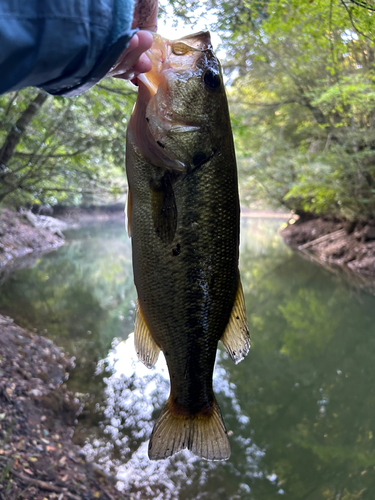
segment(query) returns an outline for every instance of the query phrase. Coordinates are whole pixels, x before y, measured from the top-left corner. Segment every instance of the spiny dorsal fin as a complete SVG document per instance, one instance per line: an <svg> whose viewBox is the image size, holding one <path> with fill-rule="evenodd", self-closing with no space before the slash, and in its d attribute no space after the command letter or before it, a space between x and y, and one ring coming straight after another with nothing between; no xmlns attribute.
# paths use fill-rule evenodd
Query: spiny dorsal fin
<svg viewBox="0 0 375 500"><path fill-rule="evenodd" d="M219 406L214 398L210 415L202 412L196 415L186 415L186 413L175 411L170 397L163 409L154 427L150 440L148 453L151 460L165 459L186 448L199 457L209 460L227 460L230 456L230 446L227 434L220 410Z"/></svg>
<svg viewBox="0 0 375 500"><path fill-rule="evenodd" d="M137 353L139 360L143 362L148 368L152 368L155 364L157 360L159 355L160 349L154 340L147 326L145 321L141 309L137 303L134 335L135 349Z"/></svg>
<svg viewBox="0 0 375 500"><path fill-rule="evenodd" d="M228 324L220 340L222 341L226 350L234 362L237 364L246 356L250 348L250 339L246 314L244 298L241 280L239 279L238 288L235 301Z"/></svg>
<svg viewBox="0 0 375 500"><path fill-rule="evenodd" d="M127 227L128 237L132 237L131 219L132 213L132 196L130 188L130 186L128 186L128 191L126 199L125 214L125 218Z"/></svg>

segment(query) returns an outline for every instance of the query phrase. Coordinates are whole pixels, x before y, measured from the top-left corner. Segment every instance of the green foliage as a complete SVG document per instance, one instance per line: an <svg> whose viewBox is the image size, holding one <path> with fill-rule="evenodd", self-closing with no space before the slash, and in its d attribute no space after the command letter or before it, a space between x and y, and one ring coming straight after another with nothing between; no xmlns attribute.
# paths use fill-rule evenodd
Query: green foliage
<svg viewBox="0 0 375 500"><path fill-rule="evenodd" d="M265 203L278 206L283 205L298 212L308 211L320 214L330 214L351 218L375 216L374 190L375 186L374 81L374 66L375 56L373 38L375 24L374 3L343 0L238 0L231 2L224 0L206 0L212 23L211 29L220 33L227 56L221 63L230 83L229 94L240 173L242 201L248 204ZM186 1L185 6L190 18L194 17L194 2Z"/></svg>
<svg viewBox="0 0 375 500"><path fill-rule="evenodd" d="M248 204L283 205L298 212L309 212L354 218L370 218L375 216L375 136L374 132L375 74L374 70L375 54L373 36L375 19L373 2L345 0L210 0L165 0L162 4L161 13L192 24L204 15L214 32L220 34L224 51L223 69L228 79L229 96L240 174L242 202ZM87 203L109 194L117 196L125 191L126 187L123 171L126 123L136 94L123 82L106 81L77 99L48 98L40 107L14 148L13 154L0 171L0 200L7 199L14 204L37 201L43 203ZM18 122L39 91L27 89L22 92L0 96L0 152Z"/></svg>
<svg viewBox="0 0 375 500"><path fill-rule="evenodd" d="M11 155L4 161L0 161L0 202L4 200L13 205L23 205L28 202L33 203L54 204L61 202L68 204L88 204L97 201L113 199L126 193L126 183L124 171L125 159L125 137L127 124L135 98L135 92L125 82L107 79L97 85L88 92L74 99L47 96L37 89L29 89L0 96L0 157L5 145L11 146ZM28 109L32 108L35 99L42 94L44 100L34 113L25 130L21 130L14 146L14 131L23 120Z"/></svg>
<svg viewBox="0 0 375 500"><path fill-rule="evenodd" d="M251 203L260 199L266 199L273 204L282 204L295 211L337 215L351 218L375 216L374 181L375 154L374 113L375 94L373 64L374 60L374 47L369 35L375 26L372 12L359 6L328 0L298 1L291 0L286 2L269 1L260 24L250 20L247 25L224 35L232 60L223 64L237 68L239 76L235 80L229 94L234 119L234 128L245 201Z"/></svg>

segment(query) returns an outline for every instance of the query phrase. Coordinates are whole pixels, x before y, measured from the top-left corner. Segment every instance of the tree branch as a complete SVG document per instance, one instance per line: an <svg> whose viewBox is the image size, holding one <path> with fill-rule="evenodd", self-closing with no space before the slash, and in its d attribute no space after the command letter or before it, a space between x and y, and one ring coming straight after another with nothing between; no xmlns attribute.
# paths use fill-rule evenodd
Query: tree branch
<svg viewBox="0 0 375 500"><path fill-rule="evenodd" d="M74 500L81 500L81 497L78 496L71 493L65 488L58 487L50 483L36 479L31 478L27 477L13 469L12 468L11 472L14 476L18 477L23 483L28 484L32 484L43 490L50 491L58 493L62 493L64 495L68 498Z"/></svg>
<svg viewBox="0 0 375 500"><path fill-rule="evenodd" d="M56 123L55 121L55 126L48 130L46 135L44 136L43 140L40 141L36 149L34 150L33 155L28 161L32 162L34 157L41 148L42 148L43 144L47 144L47 139L53 135L59 128L61 124L65 118L68 112L69 112L72 105L72 101L70 101L67 106L67 107L62 109L61 113L56 118L60 117L60 118ZM44 151L46 151L48 147L47 145L44 149Z"/></svg>
<svg viewBox="0 0 375 500"><path fill-rule="evenodd" d="M354 30L359 34L372 42L372 39L365 34L357 28L354 22L354 20L350 11L344 0L341 0L342 5L344 6L347 12L351 23ZM356 2L351 2L354 3ZM349 0L351 1L353 0Z"/></svg>
<svg viewBox="0 0 375 500"><path fill-rule="evenodd" d="M352 3L356 5L368 9L366 10L375 11L375 8L369 6L367 2L362 2L358 0L348 0Z"/></svg>
<svg viewBox="0 0 375 500"><path fill-rule="evenodd" d="M48 97L48 94L44 92L39 92L35 98L30 102L28 106L23 112L8 134L0 151L0 164L6 166L13 154L22 136L30 122Z"/></svg>
<svg viewBox="0 0 375 500"><path fill-rule="evenodd" d="M19 95L19 91L15 91L11 97L10 97L7 108L6 109L4 114L4 118L6 118L7 117L14 102L18 96ZM5 127L6 123L6 120L3 120L2 124L1 122L1 127Z"/></svg>

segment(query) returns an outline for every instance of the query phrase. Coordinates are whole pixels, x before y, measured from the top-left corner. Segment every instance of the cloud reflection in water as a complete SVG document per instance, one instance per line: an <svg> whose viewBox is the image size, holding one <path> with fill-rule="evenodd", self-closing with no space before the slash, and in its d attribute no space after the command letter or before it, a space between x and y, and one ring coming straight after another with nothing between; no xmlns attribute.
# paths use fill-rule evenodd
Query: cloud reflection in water
<svg viewBox="0 0 375 500"><path fill-rule="evenodd" d="M206 482L208 476L219 474L223 467L231 469L231 473L236 473L234 465L229 462L211 462L203 461L186 450L166 460L150 461L147 454L149 437L157 417L169 394L169 376L164 356L160 355L158 361L153 369L148 369L138 360L134 347L134 336L132 333L127 340L114 345L108 356L104 361L112 374L105 380L106 386L103 431L108 438L96 439L86 444L84 448L87 457L99 463L108 470L114 469L118 480L117 487L122 491L131 491L134 498L151 498L155 500L173 500L179 498L181 490L194 483L199 484L201 488ZM237 429L245 430L249 423L249 418L243 414L235 393L235 385L229 381L228 373L221 365L221 360L227 354L218 352L214 375L214 391L224 403L223 410L234 416L237 422ZM255 446L249 438L236 433L230 440L242 449L243 458L247 464L249 474L252 478L262 476L257 465L264 453Z"/></svg>

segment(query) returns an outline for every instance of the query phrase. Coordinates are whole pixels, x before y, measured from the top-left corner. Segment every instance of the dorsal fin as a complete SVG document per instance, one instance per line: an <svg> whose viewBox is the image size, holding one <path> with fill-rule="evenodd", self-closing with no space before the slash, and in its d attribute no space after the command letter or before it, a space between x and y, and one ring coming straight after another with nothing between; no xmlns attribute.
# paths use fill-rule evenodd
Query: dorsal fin
<svg viewBox="0 0 375 500"><path fill-rule="evenodd" d="M228 324L220 340L222 341L226 350L234 362L237 364L246 356L250 348L250 339L246 314L244 298L242 286L240 278L239 279L236 297Z"/></svg>
<svg viewBox="0 0 375 500"><path fill-rule="evenodd" d="M143 362L148 368L152 368L155 364L159 356L160 348L156 343L153 338L149 329L147 326L138 302L136 311L135 326L134 337L135 347L139 360Z"/></svg>

